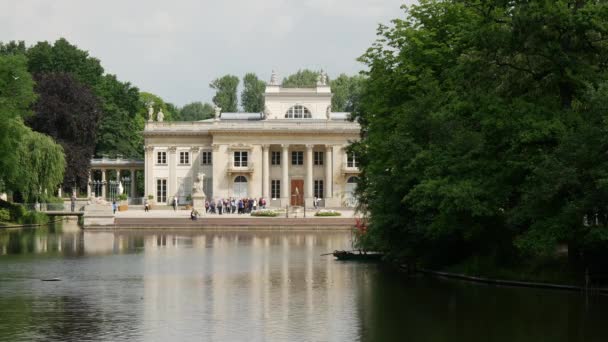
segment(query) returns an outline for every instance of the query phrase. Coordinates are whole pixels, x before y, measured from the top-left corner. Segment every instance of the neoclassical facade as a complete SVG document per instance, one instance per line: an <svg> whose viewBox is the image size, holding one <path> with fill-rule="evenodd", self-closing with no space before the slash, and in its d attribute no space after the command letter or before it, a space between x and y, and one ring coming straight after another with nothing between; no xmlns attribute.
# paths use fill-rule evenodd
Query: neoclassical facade
<svg viewBox="0 0 608 342"><path fill-rule="evenodd" d="M181 204L188 200L192 192L193 182L200 173L204 174L203 188L207 198L252 197L265 197L271 206L304 205L311 206L315 197L322 199L320 204L329 207L353 206L354 202L353 194L359 172L356 156L347 153L347 147L351 141L359 139L360 127L358 123L347 120L349 113L331 112L331 91L322 76L315 88L284 88L277 84L275 73L265 91L265 109L263 113L223 113L218 109L214 119L189 122L168 122L148 121L144 130L145 144L145 195L152 195L158 203L170 202L177 195Z"/></svg>

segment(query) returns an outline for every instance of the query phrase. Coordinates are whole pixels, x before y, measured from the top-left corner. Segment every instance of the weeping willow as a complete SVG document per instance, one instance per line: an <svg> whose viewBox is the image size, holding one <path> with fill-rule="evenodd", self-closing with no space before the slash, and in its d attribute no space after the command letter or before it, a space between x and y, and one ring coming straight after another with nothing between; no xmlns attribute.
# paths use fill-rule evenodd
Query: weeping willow
<svg viewBox="0 0 608 342"><path fill-rule="evenodd" d="M17 168L19 172L17 177L13 178L9 187L21 193L25 201L40 201L53 194L62 182L66 163L63 148L50 137L32 130L24 125L21 120L16 120L13 124L14 129L13 133L18 135L18 146L16 151L17 159Z"/></svg>

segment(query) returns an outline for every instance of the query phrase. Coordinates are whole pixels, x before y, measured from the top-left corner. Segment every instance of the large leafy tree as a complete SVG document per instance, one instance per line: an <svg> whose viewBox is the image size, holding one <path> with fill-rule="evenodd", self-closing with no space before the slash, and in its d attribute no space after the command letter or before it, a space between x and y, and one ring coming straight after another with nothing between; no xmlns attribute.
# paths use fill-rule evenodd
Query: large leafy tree
<svg viewBox="0 0 608 342"><path fill-rule="evenodd" d="M41 73L36 76L35 92L40 96L34 106L35 114L27 119L27 124L35 130L49 135L62 145L67 157L67 166L63 183L64 189L70 189L75 186L81 188L86 186L90 162L95 150L97 128L101 113L99 101L89 86L81 83L70 74L64 73Z"/></svg>
<svg viewBox="0 0 608 342"><path fill-rule="evenodd" d="M137 116L140 109L139 90L127 82L121 82L113 75L104 75L101 79L100 83L96 88L96 93L100 95L102 102L102 114L97 131L96 154L113 156L120 155L130 158L140 157L142 154L142 140L139 133L143 127L142 120Z"/></svg>
<svg viewBox="0 0 608 342"><path fill-rule="evenodd" d="M0 190L5 191L19 192L25 200L36 200L54 192L62 180L65 166L64 156L62 148L47 136L34 132L23 124L23 119L31 115L30 106L36 98L33 88L34 84L32 77L27 71L27 62L24 56L20 54L0 56Z"/></svg>
<svg viewBox="0 0 608 342"><path fill-rule="evenodd" d="M98 59L89 56L88 52L80 49L76 46L71 44L64 38L60 38L52 44L45 41L39 42L27 50L28 64L29 71L34 75L41 73L57 72L70 73L79 81L92 87L94 87L101 83L104 70Z"/></svg>
<svg viewBox="0 0 608 342"><path fill-rule="evenodd" d="M266 85L264 81L260 80L254 73L247 73L243 78L243 89L241 95L241 103L242 107L245 112L253 112L251 113L262 112L264 109L264 93Z"/></svg>
<svg viewBox="0 0 608 342"><path fill-rule="evenodd" d="M238 108L238 103L237 90L239 82L239 78L235 76L231 75L226 75L212 81L210 84L211 88L217 90L213 98L213 103L222 109L222 112L237 112Z"/></svg>
<svg viewBox="0 0 608 342"><path fill-rule="evenodd" d="M317 81L321 71L314 71L307 69L303 69L296 72L284 78L282 82L282 86L288 88L309 88L316 87Z"/></svg>
<svg viewBox="0 0 608 342"><path fill-rule="evenodd" d="M364 77L359 75L353 76L349 76L345 74L341 74L335 79L330 82L330 85L332 93L332 110L336 112L351 112L355 111L355 107L359 102L363 85Z"/></svg>
<svg viewBox="0 0 608 342"><path fill-rule="evenodd" d="M608 4L594 1L521 1L498 2L425 0L407 9L407 18L394 20L392 26L380 26L378 40L361 59L369 66L360 104L355 111L362 128L362 140L351 148L360 155L362 173L358 189L362 205L369 210L372 219L367 242L396 255L421 256L436 262L452 262L472 253L494 255L497 260L513 254L551 254L559 243L569 244L571 256L582 256L581 252L606 249L608 204L606 175L608 142L604 116L606 68Z"/></svg>
<svg viewBox="0 0 608 342"><path fill-rule="evenodd" d="M214 117L214 109L212 105L208 103L193 102L186 105L179 110L179 119L183 121L195 121L208 119Z"/></svg>

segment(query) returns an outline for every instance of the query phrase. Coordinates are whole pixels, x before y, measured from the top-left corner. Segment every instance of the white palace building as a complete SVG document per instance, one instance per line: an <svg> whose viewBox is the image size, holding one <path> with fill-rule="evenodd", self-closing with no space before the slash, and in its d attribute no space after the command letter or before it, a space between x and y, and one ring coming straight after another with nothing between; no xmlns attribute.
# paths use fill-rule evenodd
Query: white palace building
<svg viewBox="0 0 608 342"><path fill-rule="evenodd" d="M152 121L152 112L145 128L145 196L152 195L157 203L170 203L174 196L178 197L180 203L186 203L192 193L193 182L200 173L204 174L203 189L207 199L238 197L266 198L271 206L302 205L311 206L314 197L321 198L320 205L327 207L341 207L354 205L354 191L359 173L356 156L348 154L346 148L350 142L359 139L360 124L348 120L349 113L331 112L331 92L324 75L320 76L316 88L285 88L278 84L275 72L264 93L265 108L263 113L223 113L217 107L215 118L201 121L183 122L163 122L160 112L157 121Z"/></svg>

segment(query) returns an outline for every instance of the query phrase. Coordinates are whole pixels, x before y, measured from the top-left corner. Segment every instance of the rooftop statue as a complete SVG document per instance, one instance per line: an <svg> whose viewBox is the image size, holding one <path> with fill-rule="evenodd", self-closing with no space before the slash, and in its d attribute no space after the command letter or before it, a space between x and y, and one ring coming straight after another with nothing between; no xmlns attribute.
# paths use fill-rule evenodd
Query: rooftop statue
<svg viewBox="0 0 608 342"><path fill-rule="evenodd" d="M327 86L327 77L326 73L325 73L321 70L317 78L317 86Z"/></svg>
<svg viewBox="0 0 608 342"><path fill-rule="evenodd" d="M219 120L219 119L221 115L221 107L215 106L214 108L215 112L214 116L215 120Z"/></svg>
<svg viewBox="0 0 608 342"><path fill-rule="evenodd" d="M148 105L148 120L149 122L153 121L153 117L154 113L153 103L151 101Z"/></svg>
<svg viewBox="0 0 608 342"><path fill-rule="evenodd" d="M274 70L272 70L270 82L270 85L278 85L278 81L277 76Z"/></svg>
<svg viewBox="0 0 608 342"><path fill-rule="evenodd" d="M159 109L159 112L157 114L157 121L159 122L163 122L164 118L164 112L163 114L162 109Z"/></svg>

